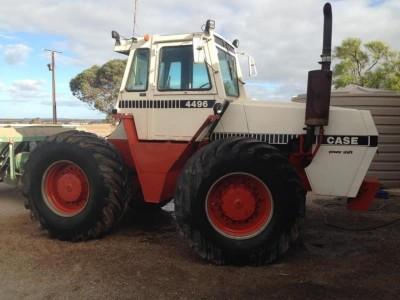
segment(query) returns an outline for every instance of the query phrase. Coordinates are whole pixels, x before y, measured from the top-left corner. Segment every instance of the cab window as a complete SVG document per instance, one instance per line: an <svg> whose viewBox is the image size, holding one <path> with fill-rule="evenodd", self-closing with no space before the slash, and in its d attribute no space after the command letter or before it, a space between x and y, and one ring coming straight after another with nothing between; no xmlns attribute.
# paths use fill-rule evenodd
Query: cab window
<svg viewBox="0 0 400 300"><path fill-rule="evenodd" d="M130 71L126 86L126 91L146 91L148 88L149 64L150 50L146 48L140 48L135 50L135 52Z"/></svg>
<svg viewBox="0 0 400 300"><path fill-rule="evenodd" d="M167 91L210 90L211 88L211 82L207 67L205 63L195 64L193 60L193 47L191 46L184 46L162 47L160 53L160 60L158 74L158 89L161 91Z"/></svg>
<svg viewBox="0 0 400 300"><path fill-rule="evenodd" d="M236 61L235 57L227 52L217 48L218 52L218 56L220 65L221 73L224 85L225 91L227 96L238 97L239 95L238 79L236 65Z"/></svg>

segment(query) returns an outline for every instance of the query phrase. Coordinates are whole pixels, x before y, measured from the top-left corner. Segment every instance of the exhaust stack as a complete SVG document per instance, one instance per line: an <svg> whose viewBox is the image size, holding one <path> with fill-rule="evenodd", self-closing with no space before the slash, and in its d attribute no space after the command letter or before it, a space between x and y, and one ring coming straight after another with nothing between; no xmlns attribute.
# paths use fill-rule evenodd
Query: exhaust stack
<svg viewBox="0 0 400 300"><path fill-rule="evenodd" d="M332 33L332 9L330 3L326 3L323 10L324 12L324 22L323 41L323 45L322 56L321 54L322 61L320 62L322 66L322 70L329 71L330 71L331 61L331 55Z"/></svg>
<svg viewBox="0 0 400 300"><path fill-rule="evenodd" d="M329 112L332 80L331 61L332 28L332 9L330 3L326 3L323 10L324 14L323 44L323 48L321 56L321 70L313 70L308 73L307 101L306 106L306 113L305 124L312 127L319 126L324 126L328 125L329 119Z"/></svg>

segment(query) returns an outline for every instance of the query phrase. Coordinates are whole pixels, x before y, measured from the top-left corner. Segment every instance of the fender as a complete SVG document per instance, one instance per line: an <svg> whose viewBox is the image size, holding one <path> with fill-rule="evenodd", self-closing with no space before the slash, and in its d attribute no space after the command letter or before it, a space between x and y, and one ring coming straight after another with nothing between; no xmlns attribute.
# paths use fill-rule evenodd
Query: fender
<svg viewBox="0 0 400 300"><path fill-rule="evenodd" d="M205 121L190 141L178 142L140 141L138 138L134 117L128 114L115 116L120 120L119 126L123 126L127 139L119 139L109 138L108 141L114 145L119 151L127 164L135 169L140 183L145 201L151 203L159 203L166 202L173 197L178 176L180 175L186 161L200 148L205 144L200 142L205 135L209 134L213 126L220 119L220 115L210 115Z"/></svg>

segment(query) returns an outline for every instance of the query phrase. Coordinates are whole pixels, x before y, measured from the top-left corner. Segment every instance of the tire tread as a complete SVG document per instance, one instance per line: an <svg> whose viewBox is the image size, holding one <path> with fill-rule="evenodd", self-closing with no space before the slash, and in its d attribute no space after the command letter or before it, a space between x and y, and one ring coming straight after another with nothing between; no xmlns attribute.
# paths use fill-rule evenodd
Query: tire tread
<svg viewBox="0 0 400 300"><path fill-rule="evenodd" d="M94 134L75 130L71 130L49 137L38 145L32 152L28 161L22 178L23 190L23 194L27 199L27 205L35 219L38 220L42 228L47 230L50 236L63 240L77 241L81 241L98 238L109 232L122 217L127 207L127 201L123 195L126 188L127 182L126 174L122 159L116 149L104 139ZM35 173L35 162L40 155L43 149L52 143L59 144L71 144L83 149L90 148L94 158L99 167L105 186L108 186L108 193L104 197L104 204L96 219L91 227L85 230L78 230L71 232L58 231L51 228L37 210L30 194L31 186L31 178Z"/></svg>
<svg viewBox="0 0 400 300"><path fill-rule="evenodd" d="M178 181L175 200L175 211L178 227L184 238L189 241L189 246L195 250L202 258L219 265L226 264L242 264L261 265L271 263L279 259L288 251L289 247L297 242L299 238L299 225L302 218L301 211L301 207L304 203L305 193L298 175L285 156L272 146L253 139L234 138L225 140L218 140L204 147L192 156L187 163ZM246 255L238 256L226 250L219 247L214 243L198 228L192 224L192 213L197 213L191 210L192 201L195 197L194 193L200 185L202 178L206 178L212 174L217 166L219 161L228 161L233 157L254 157L255 161L261 160L273 164L285 178L289 185L295 189L293 203L298 204L296 208L295 216L285 225L281 235L275 242L262 248L255 249Z"/></svg>

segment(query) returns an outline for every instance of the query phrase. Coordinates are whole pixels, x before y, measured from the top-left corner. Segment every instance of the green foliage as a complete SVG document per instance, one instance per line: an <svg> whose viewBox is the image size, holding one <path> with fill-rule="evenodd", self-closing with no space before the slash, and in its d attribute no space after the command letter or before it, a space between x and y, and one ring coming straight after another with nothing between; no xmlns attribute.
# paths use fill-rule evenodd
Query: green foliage
<svg viewBox="0 0 400 300"><path fill-rule="evenodd" d="M383 69L388 71L388 74L387 74L385 83L387 88L390 89L400 91L400 52L397 53L397 54L392 57L391 62L384 65Z"/></svg>
<svg viewBox="0 0 400 300"><path fill-rule="evenodd" d="M109 115L114 107L116 102L125 67L126 63L126 60L111 60L100 67L96 65L89 68L83 71L70 81L70 87L72 94L80 100L88 104L92 109L96 109Z"/></svg>
<svg viewBox="0 0 400 300"><path fill-rule="evenodd" d="M373 41L363 44L361 40L356 38L348 38L342 42L342 44L334 49L334 58L339 61L334 68L334 84L336 88L343 87L352 84L373 88L378 88L396 90L400 90L400 53L393 50L386 44L381 41Z"/></svg>

